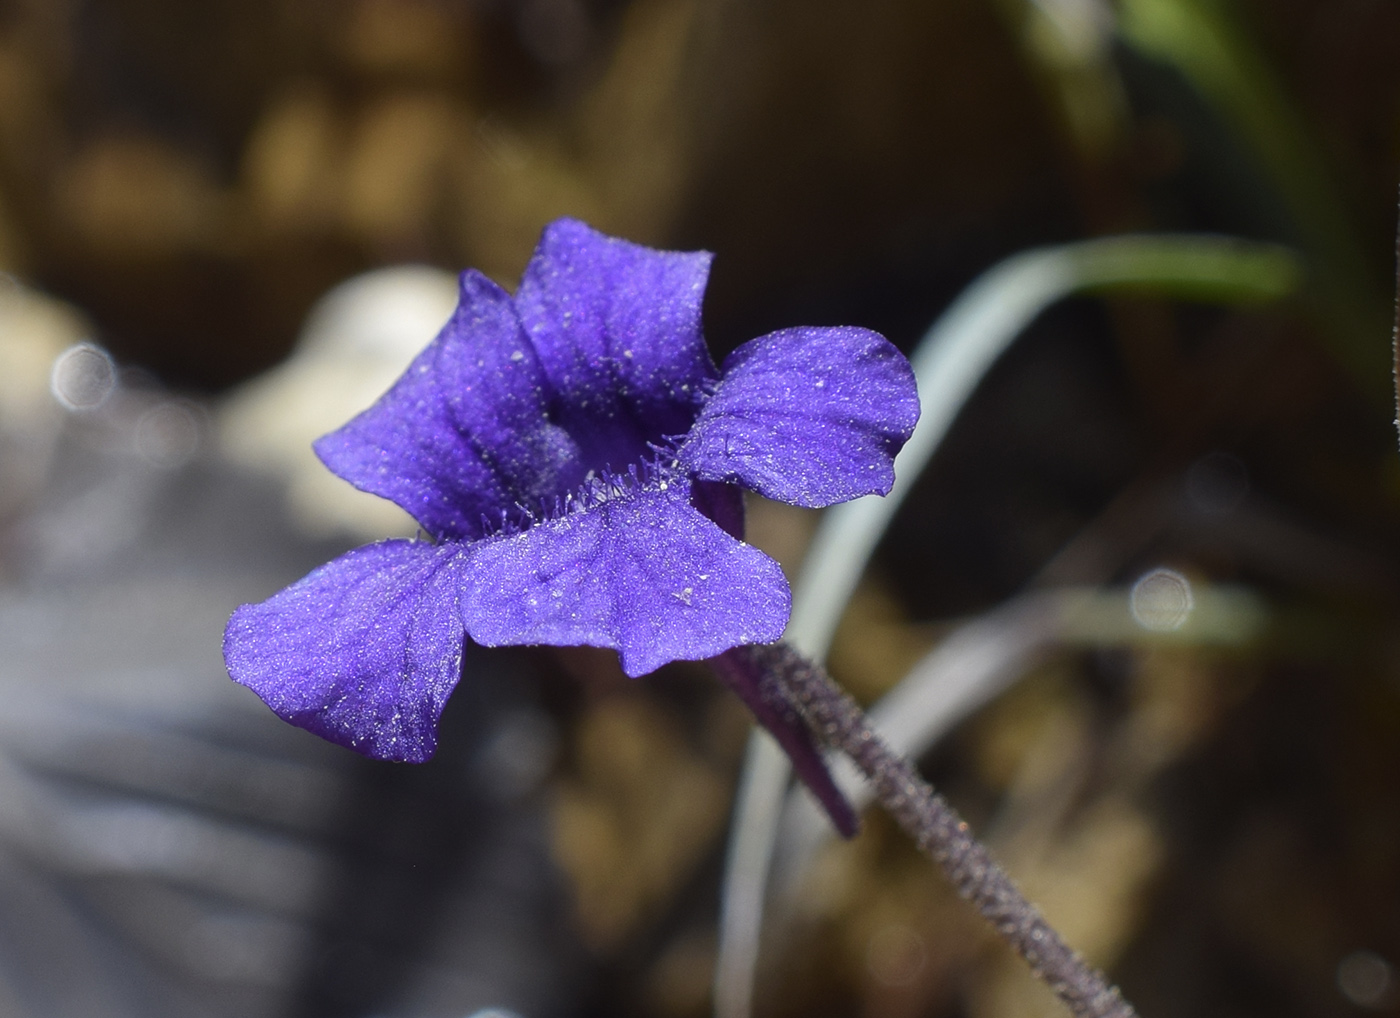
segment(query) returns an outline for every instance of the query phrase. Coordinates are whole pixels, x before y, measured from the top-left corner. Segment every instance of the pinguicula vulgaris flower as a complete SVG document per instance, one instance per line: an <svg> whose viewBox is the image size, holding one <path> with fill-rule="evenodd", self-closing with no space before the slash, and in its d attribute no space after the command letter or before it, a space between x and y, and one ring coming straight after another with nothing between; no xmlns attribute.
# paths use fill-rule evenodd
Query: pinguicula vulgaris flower
<svg viewBox="0 0 1400 1018"><path fill-rule="evenodd" d="M616 649L626 674L637 677L672 661L710 658L740 645L778 641L787 622L791 593L777 562L743 541L742 487L796 506L820 507L891 488L893 455L914 430L919 404L906 358L878 333L851 327L785 329L747 342L716 368L703 341L700 311L711 255L653 250L598 233L579 221L562 219L547 227L513 297L476 270L461 274L459 307L441 332L377 404L314 445L325 465L352 485L395 502L414 517L431 539L381 541L344 554L262 603L239 606L227 626L223 650L230 673L287 721L374 758L418 762L433 755L443 704L459 679L465 637L484 645L587 645ZM757 690L740 690L771 729L796 723L765 715Z"/></svg>

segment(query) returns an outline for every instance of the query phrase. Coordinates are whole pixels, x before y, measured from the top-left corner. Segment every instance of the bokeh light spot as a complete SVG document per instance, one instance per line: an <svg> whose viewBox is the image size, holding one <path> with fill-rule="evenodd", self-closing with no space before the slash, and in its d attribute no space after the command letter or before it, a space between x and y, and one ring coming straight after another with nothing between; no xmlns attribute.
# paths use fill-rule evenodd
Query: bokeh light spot
<svg viewBox="0 0 1400 1018"><path fill-rule="evenodd" d="M1336 972L1336 981L1339 990L1350 1002L1361 1007L1374 1008L1384 1007L1389 1003L1393 977L1392 965L1372 951L1360 950L1347 955L1339 962Z"/></svg>
<svg viewBox="0 0 1400 1018"><path fill-rule="evenodd" d="M86 411L98 408L105 402L115 388L117 379L115 365L110 355L93 343L81 342L66 349L54 360L50 378L50 385L53 397L69 411Z"/></svg>
<svg viewBox="0 0 1400 1018"><path fill-rule="evenodd" d="M1130 595L1130 610L1137 623L1146 629L1155 632L1170 632L1181 629L1195 606L1190 583L1181 573L1165 568L1157 568L1141 576L1132 587Z"/></svg>

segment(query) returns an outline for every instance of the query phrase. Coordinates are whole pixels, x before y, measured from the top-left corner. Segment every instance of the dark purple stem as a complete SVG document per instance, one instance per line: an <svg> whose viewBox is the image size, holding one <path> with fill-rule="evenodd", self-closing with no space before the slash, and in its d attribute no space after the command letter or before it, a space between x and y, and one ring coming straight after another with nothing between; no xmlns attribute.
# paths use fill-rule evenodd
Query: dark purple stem
<svg viewBox="0 0 1400 1018"><path fill-rule="evenodd" d="M752 654L749 647L738 647L712 658L708 662L722 681L744 701L756 719L775 739L791 761L798 776L824 807L837 830L845 838L853 837L859 830L858 817L832 779L809 724L801 714L783 686L781 678L766 666L765 660Z"/></svg>
<svg viewBox="0 0 1400 1018"><path fill-rule="evenodd" d="M1135 1018L1136 1012L1102 973L1088 965L1041 916L950 805L917 772L911 762L895 753L871 727L861 708L829 678L825 670L784 644L740 648L730 654L747 656L753 668L775 678L816 735L847 754L873 784L879 801L926 854L938 862L960 895L973 903L1004 939L1028 962L1034 974L1055 992L1078 1018Z"/></svg>

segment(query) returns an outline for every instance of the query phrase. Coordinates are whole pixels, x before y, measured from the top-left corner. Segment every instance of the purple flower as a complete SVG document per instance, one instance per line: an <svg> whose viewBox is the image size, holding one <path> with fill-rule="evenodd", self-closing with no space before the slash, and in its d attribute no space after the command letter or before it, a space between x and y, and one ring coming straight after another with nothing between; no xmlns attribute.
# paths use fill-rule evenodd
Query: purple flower
<svg viewBox="0 0 1400 1018"><path fill-rule="evenodd" d="M458 681L465 636L485 645L589 645L617 649L624 671L636 677L673 660L709 658L736 646L779 640L789 613L789 588L776 562L743 541L741 486L792 504L816 508L891 488L893 456L913 430L919 405L908 363L881 335L860 328L794 328L741 345L717 371L702 340L700 307L711 255L655 251L601 234L566 218L547 227L514 298L475 270L461 274L461 303L444 329L377 404L314 446L327 467L357 487L392 500L413 515L433 540L388 540L350 551L260 604L238 607L225 630L224 654L231 675L291 723L375 758L418 762L432 756L444 702Z"/></svg>

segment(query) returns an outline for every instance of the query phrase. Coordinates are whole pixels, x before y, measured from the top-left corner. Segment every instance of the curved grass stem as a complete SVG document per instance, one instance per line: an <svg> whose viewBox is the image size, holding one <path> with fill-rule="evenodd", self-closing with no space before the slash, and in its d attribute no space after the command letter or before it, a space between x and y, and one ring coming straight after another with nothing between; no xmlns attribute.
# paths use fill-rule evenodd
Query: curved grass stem
<svg viewBox="0 0 1400 1018"><path fill-rule="evenodd" d="M1275 300L1296 290L1303 270L1296 256L1281 247L1207 235L1130 235L1095 239L1018 253L986 271L935 321L910 358L920 391L921 418L914 434L895 460L896 486L886 498L871 496L828 509L810 547L794 592L793 611L785 638L811 660L821 661L866 564L896 512L984 376L1028 324L1050 305L1073 294L1110 291L1144 291L1168 297L1248 303ZM719 951L714 982L716 1018L749 1018L769 871L777 835L777 819L791 771L783 752L760 730L751 739L737 801L722 902Z"/></svg>

